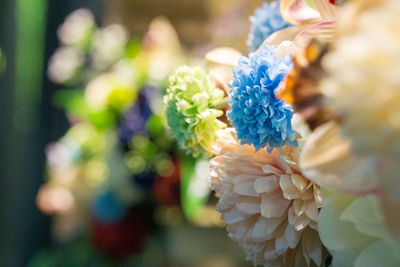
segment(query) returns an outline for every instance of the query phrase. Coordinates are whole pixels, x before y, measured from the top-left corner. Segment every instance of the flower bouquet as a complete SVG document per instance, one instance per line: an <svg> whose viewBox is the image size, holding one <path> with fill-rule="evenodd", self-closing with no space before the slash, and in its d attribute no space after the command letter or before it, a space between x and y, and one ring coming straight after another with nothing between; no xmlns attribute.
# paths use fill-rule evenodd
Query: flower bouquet
<svg viewBox="0 0 400 267"><path fill-rule="evenodd" d="M400 181L397 177L399 156L400 122L398 103L398 67L400 55L399 28L400 2L393 0L350 0L346 1L310 0L283 0L265 4L255 11L248 39L250 54L241 57L239 52L229 48L218 48L206 54L204 67L181 66L170 78L170 84L164 97L168 124L181 149L194 156L202 155L210 157L210 186L219 200L216 208L226 223L229 237L240 245L254 265L281 266L400 266L399 235Z"/></svg>

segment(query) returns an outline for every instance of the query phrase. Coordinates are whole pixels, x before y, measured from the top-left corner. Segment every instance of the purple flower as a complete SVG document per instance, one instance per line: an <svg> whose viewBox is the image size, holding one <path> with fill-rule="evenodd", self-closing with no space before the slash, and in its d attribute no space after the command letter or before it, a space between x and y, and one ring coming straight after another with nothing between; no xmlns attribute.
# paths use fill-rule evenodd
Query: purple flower
<svg viewBox="0 0 400 267"><path fill-rule="evenodd" d="M119 137L122 144L126 146L128 145L132 138L134 136L140 133L146 133L146 123L153 113L150 106L150 102L152 98L157 97L159 91L156 87L148 86L143 88L139 94L136 103L124 114L119 127Z"/></svg>

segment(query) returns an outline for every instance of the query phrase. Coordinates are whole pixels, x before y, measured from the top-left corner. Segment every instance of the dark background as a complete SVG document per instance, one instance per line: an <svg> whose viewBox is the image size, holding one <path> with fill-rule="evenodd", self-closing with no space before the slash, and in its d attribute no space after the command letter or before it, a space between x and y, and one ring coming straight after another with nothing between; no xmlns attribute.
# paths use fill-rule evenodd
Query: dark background
<svg viewBox="0 0 400 267"><path fill-rule="evenodd" d="M94 13L99 24L103 13L104 0L67 0L47 1L46 24L41 93L39 103L25 103L32 106L33 116L30 116L32 127L21 128L16 121L21 117L16 117L17 111L23 107L15 104L16 66L17 20L16 16L17 0L0 0L0 46L5 54L7 61L6 69L0 75L0 266L24 266L36 250L50 243L49 230L49 218L39 212L35 204L36 193L44 178L44 166L45 156L44 151L46 144L57 139L64 134L68 127L67 121L63 112L54 108L51 103L52 94L58 88L46 78L46 63L51 55L58 46L56 30L67 14L80 7L89 7ZM37 53L33 46L31 53Z"/></svg>

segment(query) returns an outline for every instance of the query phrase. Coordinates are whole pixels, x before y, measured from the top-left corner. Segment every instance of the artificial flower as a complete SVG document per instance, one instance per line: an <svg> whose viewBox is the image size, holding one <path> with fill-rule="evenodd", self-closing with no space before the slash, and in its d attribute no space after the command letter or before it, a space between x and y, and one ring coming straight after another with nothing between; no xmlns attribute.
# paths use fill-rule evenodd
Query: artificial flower
<svg viewBox="0 0 400 267"><path fill-rule="evenodd" d="M400 109L398 104L400 100L400 77L397 72L400 66L400 62L396 59L400 56L399 28L395 25L400 24L400 1L388 0L377 6L360 13L358 17L352 19L353 29L350 35L341 36L334 45L334 50L325 57L323 64L328 73L328 77L322 81L320 88L328 98L328 102L333 110L341 117L344 134L353 140L353 149L361 154L366 153L374 153L382 155L389 155L400 156ZM370 1L356 1L361 3Z"/></svg>
<svg viewBox="0 0 400 267"><path fill-rule="evenodd" d="M63 45L72 46L79 48L85 49L91 40L91 36L95 28L95 24L94 17L93 13L89 10L85 8L81 8L68 15L62 25L58 28L57 32L59 39Z"/></svg>
<svg viewBox="0 0 400 267"><path fill-rule="evenodd" d="M50 80L56 83L61 84L67 83L73 81L77 75L84 62L84 56L81 50L77 49L73 47L61 47L56 50L50 59L48 68L47 73Z"/></svg>
<svg viewBox="0 0 400 267"><path fill-rule="evenodd" d="M266 147L270 153L273 148L280 147L284 145L297 146L296 134L291 125L293 111L290 105L275 97L278 86L282 79L288 72L291 66L290 56L280 59L276 56L275 49L265 44L257 53L250 53L248 57L242 57L239 61L238 66L233 69L233 79L229 85L230 89L229 94L229 104L231 109L227 113L228 117L238 133L238 137L242 144L253 144L257 150Z"/></svg>
<svg viewBox="0 0 400 267"><path fill-rule="evenodd" d="M114 63L124 55L125 51L125 47L129 40L129 34L126 28L121 25L117 24L112 24L98 30L94 35L91 50L93 65L97 69L106 69Z"/></svg>
<svg viewBox="0 0 400 267"><path fill-rule="evenodd" d="M127 60L121 60L113 65L111 71L102 74L92 79L85 88L85 100L92 111L102 111L108 108L110 108L118 113L125 111L131 104L137 96L136 80L135 71L132 64Z"/></svg>
<svg viewBox="0 0 400 267"><path fill-rule="evenodd" d="M326 102L326 97L321 91L319 86L322 79L327 75L321 63L324 59L329 50L327 39L323 41L316 39L312 39L305 49L293 57L294 67L289 73L283 83L281 84L278 96L287 102L292 104L294 109L308 124L313 132L305 142L299 162L302 171L304 175L318 185L334 190L357 194L364 194L376 192L378 188L378 177L377 168L380 163L376 157L372 156L357 157L351 149L351 140L341 136L340 131L339 119L335 111L327 107Z"/></svg>
<svg viewBox="0 0 400 267"><path fill-rule="evenodd" d="M382 1L378 0L371 1L361 0L348 2L338 25L336 41L333 45L333 50L323 59L323 65L329 75L321 82L320 89L326 96L328 105L340 118L340 133L351 141L351 151L360 159L375 158L378 164L371 164L365 167L371 169L373 174L377 174L379 178L376 185L384 216L390 230L396 240L400 245L400 218L395 211L399 209L400 205L399 191L400 185L398 177L399 169L398 165L400 153L400 110L398 104L400 100L399 88L400 82L398 71L400 65L397 59L400 55L399 28L395 25L399 23L400 2L393 0ZM361 181L366 179L356 179Z"/></svg>
<svg viewBox="0 0 400 267"><path fill-rule="evenodd" d="M361 197L334 192L330 193L326 192L324 195L324 205L320 212L318 223L319 234L323 243L331 252L333 257L332 262L332 267L353 267L398 266L400 261L400 250L397 246L387 230L382 217L377 197L372 195Z"/></svg>
<svg viewBox="0 0 400 267"><path fill-rule="evenodd" d="M299 161L300 168L306 177L322 187L343 192L364 195L370 193L376 193L379 188L379 183L381 174L378 172L381 161L375 155L365 155L361 157L355 154L351 147L351 140L342 136L340 130L340 126L338 122L332 120L318 127L313 131L305 142Z"/></svg>
<svg viewBox="0 0 400 267"><path fill-rule="evenodd" d="M262 7L255 10L255 14L250 18L251 24L250 32L248 37L247 44L251 52L257 50L267 37L276 31L292 26L283 19L280 10L280 0L277 1L271 3L265 2Z"/></svg>
<svg viewBox="0 0 400 267"><path fill-rule="evenodd" d="M318 215L322 202L319 188L303 176L299 170L297 164L298 152L296 148L286 147L284 154L276 150L269 154L264 149L256 152L253 145L240 145L233 128L219 131L219 137L213 146L213 151L217 156L211 160L211 187L216 191L216 195L219 199L217 209L227 224L227 229L231 238L236 241L244 248L248 260L252 260L255 265L262 264L269 266L324 266L327 254L318 236L317 223Z"/></svg>
<svg viewBox="0 0 400 267"><path fill-rule="evenodd" d="M173 70L184 63L182 55L182 51L177 32L176 31L171 23L166 17L161 16L153 19L150 24L148 31L144 37L143 50L145 61L147 76L150 82L157 84L164 81Z"/></svg>
<svg viewBox="0 0 400 267"><path fill-rule="evenodd" d="M342 8L329 2L328 0L282 0L280 7L281 13L285 20L297 26L295 26L282 29L277 31L269 36L264 43L267 43L277 49L277 53L279 57L286 54L296 55L298 53L302 53L312 39L317 38L326 42L330 42L332 39L335 31L336 19Z"/></svg>
<svg viewBox="0 0 400 267"><path fill-rule="evenodd" d="M167 120L173 136L178 142L179 146L195 156L202 154L210 155L212 143L216 140L216 131L227 126L221 121L217 119L225 113L221 110L225 105L225 99L223 90L217 89L206 71L198 67L194 67L182 66L177 69L174 75L170 76L170 85L167 90L164 100L166 107Z"/></svg>
<svg viewBox="0 0 400 267"><path fill-rule="evenodd" d="M324 104L324 98L318 87L320 81L324 76L325 74L321 66L321 60L328 50L328 46L326 43L316 39L312 39L312 40L305 49L301 53L297 53L293 58L293 67L280 85L280 88L277 97L292 105L295 112L301 116L304 121L308 124L311 130L313 130L318 126L334 118L334 115L329 112Z"/></svg>

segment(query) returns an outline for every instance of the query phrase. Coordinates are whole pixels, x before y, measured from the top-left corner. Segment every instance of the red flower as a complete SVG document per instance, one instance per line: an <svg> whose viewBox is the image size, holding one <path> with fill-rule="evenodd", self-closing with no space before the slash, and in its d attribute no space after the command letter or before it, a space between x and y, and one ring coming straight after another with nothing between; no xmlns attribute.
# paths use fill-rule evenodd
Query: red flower
<svg viewBox="0 0 400 267"><path fill-rule="evenodd" d="M152 229L152 223L150 214L147 214L141 211L136 210L132 210L120 221L111 223L95 221L92 230L92 240L96 248L105 255L118 260L124 260L135 254L140 252L144 245Z"/></svg>

